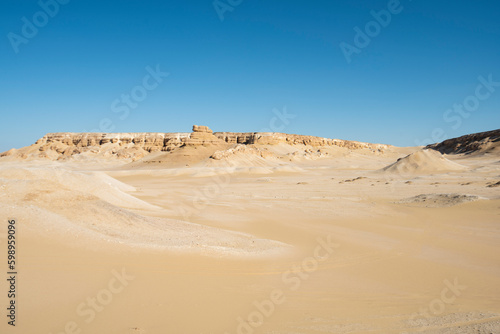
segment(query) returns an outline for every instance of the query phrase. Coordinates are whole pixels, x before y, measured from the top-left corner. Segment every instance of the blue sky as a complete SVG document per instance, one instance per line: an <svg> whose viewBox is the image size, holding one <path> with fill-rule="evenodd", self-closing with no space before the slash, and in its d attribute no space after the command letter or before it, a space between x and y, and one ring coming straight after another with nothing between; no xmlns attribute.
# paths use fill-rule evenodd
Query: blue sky
<svg viewBox="0 0 500 334"><path fill-rule="evenodd" d="M480 88L480 100L475 94L483 81L500 82L500 1L466 1L393 0L389 1L330 1L218 0L216 9L212 0L129 1L57 0L28 1L24 0L3 0L0 5L1 36L0 49L0 151L32 144L47 132L79 132L111 129L115 132L189 132L193 124L207 125L215 131L247 132L275 128L284 132L410 146L465 134L500 128L500 83ZM295 115L286 124L272 121L285 107L288 114ZM348 62L340 46L342 42L358 49ZM356 44L355 26L366 35L370 41ZM168 74L157 81L147 75L157 69ZM461 113L448 109L467 102L469 110ZM122 100L125 95L132 96L133 108ZM373 11L381 16L383 25L374 19Z"/></svg>

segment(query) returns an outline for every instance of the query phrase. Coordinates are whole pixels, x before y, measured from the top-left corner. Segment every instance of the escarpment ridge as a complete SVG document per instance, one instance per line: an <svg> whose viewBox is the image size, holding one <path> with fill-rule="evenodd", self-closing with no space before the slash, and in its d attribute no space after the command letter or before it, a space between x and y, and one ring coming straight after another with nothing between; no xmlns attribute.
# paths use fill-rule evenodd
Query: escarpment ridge
<svg viewBox="0 0 500 334"><path fill-rule="evenodd" d="M0 157L14 157L22 159L36 159L40 158L54 160L94 156L122 159L127 159L132 162L157 152L169 152L182 148L195 148L200 147L209 148L215 151L229 149L238 145L251 145L255 146L284 144L317 147L336 146L352 150L363 149L369 149L375 151L383 151L391 145L375 144L344 140L273 132L250 132L246 133L230 132L214 132L206 126L193 125L192 132L165 133L49 133L30 146L19 149L13 149L0 154Z"/></svg>
<svg viewBox="0 0 500 334"><path fill-rule="evenodd" d="M439 143L428 145L427 148L436 150L446 154L460 154L483 153L491 153L500 151L500 129L478 133L470 134L455 138L452 138Z"/></svg>

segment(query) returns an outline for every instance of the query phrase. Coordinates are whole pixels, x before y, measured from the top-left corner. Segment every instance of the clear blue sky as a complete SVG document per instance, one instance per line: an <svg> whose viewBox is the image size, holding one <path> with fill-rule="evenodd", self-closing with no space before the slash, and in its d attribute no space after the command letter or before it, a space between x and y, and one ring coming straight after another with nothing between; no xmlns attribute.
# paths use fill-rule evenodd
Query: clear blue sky
<svg viewBox="0 0 500 334"><path fill-rule="evenodd" d="M296 116L283 128L283 132L411 146L428 139L432 142L432 132L438 130L435 139L500 128L500 86L479 89L481 100L475 97L479 75L500 83L500 2L496 0L460 1L401 0L400 5L386 1L331 1L219 0L219 14L211 0L129 1L62 0L56 13L52 0L43 0L51 15L45 14L39 1L3 0L0 5L1 36L0 69L0 151L32 144L47 132L81 132L113 127L113 132L189 132L193 124L208 125L215 131L257 131L282 123L273 121L275 108ZM355 26L365 31L367 23L373 37L353 54L349 64L340 46L343 42L355 47ZM170 73L154 89L155 83L150 77L145 83L152 90L144 90L143 79L148 73L147 66L154 70L158 64L161 71ZM141 101L125 116L121 97L133 91ZM393 10L390 23L375 24L371 11L389 10ZM465 101L472 110L467 117L452 111L443 117L448 109ZM35 21L38 25L36 34L28 28ZM143 101L140 92L148 94Z"/></svg>

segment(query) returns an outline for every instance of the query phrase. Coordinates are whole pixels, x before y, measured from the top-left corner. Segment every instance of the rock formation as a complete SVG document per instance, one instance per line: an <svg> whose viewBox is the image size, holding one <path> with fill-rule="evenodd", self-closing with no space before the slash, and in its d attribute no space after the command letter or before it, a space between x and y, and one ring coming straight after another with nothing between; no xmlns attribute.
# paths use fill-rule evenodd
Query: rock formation
<svg viewBox="0 0 500 334"><path fill-rule="evenodd" d="M472 134L446 140L440 143L428 145L427 148L433 149L445 154L459 154L464 153L468 154L473 153L479 153L497 150L500 148L500 129L496 130Z"/></svg>
<svg viewBox="0 0 500 334"><path fill-rule="evenodd" d="M214 152L209 158L216 160L221 160L232 156L238 154L255 155L264 158L268 158L272 156L272 154L268 152L255 147L251 147L247 145L238 144L234 147L226 150L222 150Z"/></svg>
<svg viewBox="0 0 500 334"><path fill-rule="evenodd" d="M26 159L34 159L43 158L53 160L63 160L71 158L77 158L82 159L95 157L102 158L114 158L132 161L140 159L156 152L170 152L180 148L195 147L204 147L213 148L213 151L230 149L238 145L275 145L280 144L297 145L317 147L334 146L342 147L353 150L360 149L367 149L380 152L388 148L388 145L374 144L326 138L281 133L263 132L240 133L226 132L214 132L206 126L193 125L192 133L50 133L39 139L35 144L17 150L13 149L0 154L0 157L8 157Z"/></svg>
<svg viewBox="0 0 500 334"><path fill-rule="evenodd" d="M192 132L188 140L185 141L185 145L194 146L201 145L205 146L210 145L216 145L225 144L219 138L213 135L213 131L206 126L201 126L193 125Z"/></svg>
<svg viewBox="0 0 500 334"><path fill-rule="evenodd" d="M212 134L214 132L211 129L206 126L203 126L193 125L192 132L193 130L193 133L199 132L202 133L208 133Z"/></svg>

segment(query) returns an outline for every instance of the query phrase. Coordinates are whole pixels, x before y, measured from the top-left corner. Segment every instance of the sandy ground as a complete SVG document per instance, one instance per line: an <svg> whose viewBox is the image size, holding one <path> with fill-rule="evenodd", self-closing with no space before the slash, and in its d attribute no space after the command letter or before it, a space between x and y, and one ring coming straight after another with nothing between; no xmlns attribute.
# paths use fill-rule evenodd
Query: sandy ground
<svg viewBox="0 0 500 334"><path fill-rule="evenodd" d="M264 163L254 158L231 163L207 164L165 169L149 169L126 166L87 169L81 166L44 162L0 164L1 263L6 257L7 220L15 217L18 227L18 270L17 327L7 326L4 307L0 333L270 333L500 333L500 188L495 186L500 179L500 159L498 155L446 156L452 161L436 162L427 153L405 157L418 149L406 148L380 154L361 152L333 152L326 158ZM2 279L0 289L2 305L7 305L7 281Z"/></svg>

